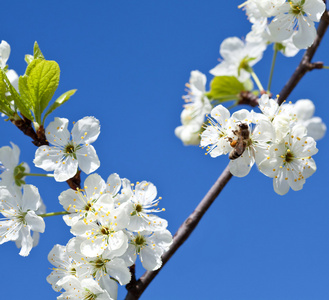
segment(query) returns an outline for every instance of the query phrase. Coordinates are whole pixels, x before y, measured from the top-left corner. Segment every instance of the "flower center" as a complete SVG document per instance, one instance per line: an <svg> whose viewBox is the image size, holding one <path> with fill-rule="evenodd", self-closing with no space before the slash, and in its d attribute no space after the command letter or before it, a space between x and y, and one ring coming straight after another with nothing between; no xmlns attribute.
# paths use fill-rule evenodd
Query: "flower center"
<svg viewBox="0 0 329 300"><path fill-rule="evenodd" d="M136 212L138 213L142 212L143 208L144 207L140 204L137 204L135 207Z"/></svg>
<svg viewBox="0 0 329 300"><path fill-rule="evenodd" d="M136 249L136 251L139 255L141 249L142 249L147 245L145 237L139 234L138 234L134 240L132 240L132 244L135 245Z"/></svg>
<svg viewBox="0 0 329 300"><path fill-rule="evenodd" d="M90 290L86 289L85 289L87 293L85 294L84 299L85 300L95 300L97 299L97 295L91 292Z"/></svg>
<svg viewBox="0 0 329 300"><path fill-rule="evenodd" d="M69 272L71 275L75 276L76 274L76 269L75 268L71 268Z"/></svg>
<svg viewBox="0 0 329 300"><path fill-rule="evenodd" d="M100 231L102 231L100 232L104 235L110 235L111 231L108 227L103 226Z"/></svg>
<svg viewBox="0 0 329 300"><path fill-rule="evenodd" d="M288 149L289 151L288 150L285 157L285 161L288 163L292 162L294 160L294 156L293 153L290 152L290 149Z"/></svg>
<svg viewBox="0 0 329 300"><path fill-rule="evenodd" d="M90 211L92 207L91 203L87 203L84 208L85 211Z"/></svg>
<svg viewBox="0 0 329 300"><path fill-rule="evenodd" d="M291 9L290 8L290 13L294 15L298 15L300 14L304 15L303 9L303 5L305 1L306 0L302 1L298 3L289 2Z"/></svg>

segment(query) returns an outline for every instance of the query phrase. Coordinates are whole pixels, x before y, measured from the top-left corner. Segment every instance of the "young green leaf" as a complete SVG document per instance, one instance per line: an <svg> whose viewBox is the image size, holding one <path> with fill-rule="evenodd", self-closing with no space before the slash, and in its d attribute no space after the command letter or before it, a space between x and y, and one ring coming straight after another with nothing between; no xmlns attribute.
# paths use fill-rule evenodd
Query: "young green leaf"
<svg viewBox="0 0 329 300"><path fill-rule="evenodd" d="M21 113L27 118L31 120L33 120L33 117L30 110L32 108L29 102L24 100L12 85L3 70L1 70L1 79L0 79L6 86L6 92L11 94L10 95L11 99L13 99L15 103L15 104Z"/></svg>
<svg viewBox="0 0 329 300"><path fill-rule="evenodd" d="M211 82L210 86L211 88L209 92L205 95L211 100L218 100L221 102L237 99L240 92L246 90L244 84L239 81L236 77L232 76L216 76Z"/></svg>
<svg viewBox="0 0 329 300"><path fill-rule="evenodd" d="M43 118L42 124L44 124L46 117L51 113L57 108L59 107L67 101L69 100L72 95L74 95L77 90L75 88L74 90L70 90L66 92L56 99L56 100L49 108L45 114Z"/></svg>
<svg viewBox="0 0 329 300"><path fill-rule="evenodd" d="M28 66L26 74L27 74L27 86L32 99L34 103L34 112L37 122L41 125L41 114L46 108L49 102L52 98L57 88L59 83L60 73L60 69L58 65L55 61L50 61L38 59L35 60Z"/></svg>
<svg viewBox="0 0 329 300"><path fill-rule="evenodd" d="M41 51L37 42L35 41L34 45L34 49L33 53L34 59L43 59L43 60L45 59Z"/></svg>

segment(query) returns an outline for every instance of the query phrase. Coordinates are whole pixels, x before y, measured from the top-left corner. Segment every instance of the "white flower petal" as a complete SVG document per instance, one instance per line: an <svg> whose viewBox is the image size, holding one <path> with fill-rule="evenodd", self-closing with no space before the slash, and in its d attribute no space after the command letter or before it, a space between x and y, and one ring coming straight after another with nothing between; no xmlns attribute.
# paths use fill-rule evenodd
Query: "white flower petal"
<svg viewBox="0 0 329 300"><path fill-rule="evenodd" d="M63 147L70 141L70 134L67 128L69 123L68 119L64 118L60 118L56 117L47 127L45 131L46 136L47 140L50 144L58 146Z"/></svg>
<svg viewBox="0 0 329 300"><path fill-rule="evenodd" d="M78 166L78 161L69 156L62 161L58 161L56 164L56 168L54 172L54 179L58 182L62 182L66 181L71 178L74 177L77 172Z"/></svg>
<svg viewBox="0 0 329 300"><path fill-rule="evenodd" d="M92 145L88 145L83 147L76 152L77 158L78 160L79 166L84 173L89 174L93 172L99 168L100 164L100 162L95 150L93 146Z"/></svg>
<svg viewBox="0 0 329 300"><path fill-rule="evenodd" d="M84 117L84 118L76 122L72 130L72 137L73 141L79 144L89 144L94 142L98 137L100 133L100 126L99 122L96 118L92 117Z"/></svg>
<svg viewBox="0 0 329 300"><path fill-rule="evenodd" d="M296 47L300 49L303 49L308 47L312 45L316 37L316 30L314 24L314 22L308 18L303 16L299 16L297 17L298 21L298 25L299 27L297 32L293 37L293 41Z"/></svg>

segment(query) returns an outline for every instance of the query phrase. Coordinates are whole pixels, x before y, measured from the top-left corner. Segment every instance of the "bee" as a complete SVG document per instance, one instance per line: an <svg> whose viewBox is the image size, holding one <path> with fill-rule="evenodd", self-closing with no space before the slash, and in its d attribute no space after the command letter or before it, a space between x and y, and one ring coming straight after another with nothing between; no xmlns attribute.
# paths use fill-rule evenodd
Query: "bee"
<svg viewBox="0 0 329 300"><path fill-rule="evenodd" d="M233 148L229 154L229 159L234 160L238 158L242 155L246 148L249 142L249 137L250 133L249 130L249 126L245 123L240 123L242 124L238 124L239 128L238 130L233 131L234 134L238 136L237 140L233 140L232 138L229 138L230 144Z"/></svg>

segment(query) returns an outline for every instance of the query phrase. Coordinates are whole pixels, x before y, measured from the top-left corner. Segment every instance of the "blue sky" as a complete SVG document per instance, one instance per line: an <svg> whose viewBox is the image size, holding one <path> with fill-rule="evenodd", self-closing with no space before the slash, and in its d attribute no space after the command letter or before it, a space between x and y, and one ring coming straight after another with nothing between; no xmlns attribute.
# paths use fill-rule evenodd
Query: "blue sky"
<svg viewBox="0 0 329 300"><path fill-rule="evenodd" d="M55 97L74 87L79 91L52 116L65 117L74 122L85 116L95 116L101 122L101 133L94 145L102 165L96 172L105 178L114 172L133 181L149 180L156 185L166 211L163 215L169 222L169 229L173 234L192 211L220 174L228 162L228 157L213 158L204 155L204 151L198 147L186 147L174 136L174 128L179 125L183 102L181 98L191 70L199 70L207 75L209 82L212 77L207 72L217 64L219 44L228 36L244 37L251 27L243 11L237 9L238 1L172 1L129 1L68 1L44 2L7 1L3 6L1 38L11 45L12 51L8 64L21 76L25 70L24 54L32 54L34 40L38 42L46 58L56 60L61 68L61 79ZM286 299L292 300L329 299L329 191L327 150L329 145L327 136L318 142L319 153L314 157L318 170L306 183L302 191L279 196L273 191L271 179L264 176L255 167L247 177L232 179L206 214L193 234L168 263L145 292L142 299L223 299L227 300ZM14 242L0 245L1 263L1 299L54 299L58 296L44 278L51 272L47 256L54 244L65 244L72 236L60 216L45 219L47 231L41 235L39 246L33 249L27 258L20 257ZM329 125L327 86L329 77L329 70L315 70L304 77L289 98L293 102L304 97L313 100L316 106L316 115ZM30 140L9 123L1 121L1 147L14 141L21 149L21 160L29 164L33 172L44 172L34 167L32 162L36 148ZM27 182L37 186L49 212L63 210L58 201L58 195L69 187L64 183L59 183L47 178L28 178ZM273 92L278 93L290 76L301 58L301 54L289 59L279 55L274 75ZM255 66L255 71L266 85L273 51L269 48L264 55L264 59ZM315 57L315 61L323 61L328 65L329 39L326 35ZM125 291L123 287L119 292L119 299L124 299ZM143 272L138 265L138 275Z"/></svg>

